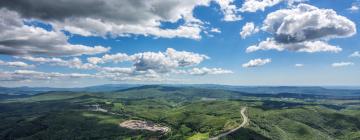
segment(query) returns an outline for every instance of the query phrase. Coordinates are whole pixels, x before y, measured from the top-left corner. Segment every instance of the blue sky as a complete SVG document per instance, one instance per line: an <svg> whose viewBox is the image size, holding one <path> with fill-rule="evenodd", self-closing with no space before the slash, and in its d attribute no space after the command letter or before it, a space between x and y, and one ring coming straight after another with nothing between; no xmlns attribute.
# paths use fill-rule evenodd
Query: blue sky
<svg viewBox="0 0 360 140"><path fill-rule="evenodd" d="M360 42L358 33L360 20L359 1L355 0L306 0L281 0L269 1L243 0L227 1L209 0L189 2L174 1L153 3L142 1L137 3L96 0L86 1L81 0L75 4L90 5L88 8L76 9L73 2L66 0L58 6L56 2L45 4L38 4L36 8L25 8L30 4L15 0L12 2L0 2L0 38L0 69L0 86L34 86L75 87L104 84L128 83L167 84L219 84L242 85L338 85L359 86L360 80ZM252 23L253 27L248 28L249 36L243 37L239 34L247 23ZM90 2L105 2L102 6L95 6ZM255 45L258 50L247 52L249 47ZM287 30L277 27L277 23L283 24ZM286 35L287 40L279 40L280 35ZM277 30L265 29L265 25ZM286 11L284 18L277 18L283 16L282 11ZM120 6L118 10L110 5ZM63 10L70 11L63 13L56 13ZM35 3L39 0L31 0L30 3ZM123 57L114 57L119 53ZM251 5L247 10L245 4ZM268 15L274 15L274 19ZM125 11L120 10L123 6ZM55 11L46 11L50 9ZM263 46L259 45L264 42Z"/></svg>

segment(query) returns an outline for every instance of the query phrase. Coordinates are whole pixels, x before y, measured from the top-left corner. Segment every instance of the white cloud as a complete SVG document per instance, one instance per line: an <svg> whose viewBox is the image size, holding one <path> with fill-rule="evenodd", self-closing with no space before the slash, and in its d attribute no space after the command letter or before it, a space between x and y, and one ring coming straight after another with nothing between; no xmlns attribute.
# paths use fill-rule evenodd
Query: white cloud
<svg viewBox="0 0 360 140"><path fill-rule="evenodd" d="M352 62L336 62L338 63L334 63L333 62L332 67L343 67L356 65Z"/></svg>
<svg viewBox="0 0 360 140"><path fill-rule="evenodd" d="M221 32L222 31L218 28L212 28L208 31L205 30L204 33L206 35L209 37L214 37L214 34L220 34Z"/></svg>
<svg viewBox="0 0 360 140"><path fill-rule="evenodd" d="M92 64L96 64L95 65L100 63L104 63L105 62L101 59L103 58L95 57L91 57L87 58L87 61Z"/></svg>
<svg viewBox="0 0 360 140"><path fill-rule="evenodd" d="M117 0L64 0L60 1L54 0L49 0L45 2L42 0L37 0L21 1L15 0L13 1L0 1L0 8L5 8L17 12L25 19L32 19L41 21L52 25L56 31L64 30L74 34L78 34L84 36L92 36L113 37L135 35L139 35L169 38L177 37L195 39L197 40L201 38L200 34L204 28L203 22L193 16L193 12L196 7L203 6L209 6L211 1L220 6L220 9L224 16L223 21L233 21L240 20L241 16L237 14L239 9L233 4L235 0L188 0L184 1L180 0L153 0L149 1ZM172 23L177 23L181 20L185 21L176 28L166 28L161 25L165 22Z"/></svg>
<svg viewBox="0 0 360 140"><path fill-rule="evenodd" d="M25 56L23 57L17 57L15 58L19 58L29 61L41 63L59 63L65 61L59 58L52 58L36 57L29 56Z"/></svg>
<svg viewBox="0 0 360 140"><path fill-rule="evenodd" d="M334 10L328 9L320 9L316 7L306 4L299 4L299 5L290 9L284 9L278 10L267 15L266 19L264 21L262 29L274 35L274 37L261 42L257 45L251 46L247 48L247 52L253 52L259 50L270 50L272 49L280 51L287 50L291 51L308 52L338 52L342 50L340 47L327 44L327 41L333 38L343 38L353 36L356 32L356 24L345 17L338 15Z"/></svg>
<svg viewBox="0 0 360 140"><path fill-rule="evenodd" d="M210 32L217 33L221 33L221 30L218 28L211 28Z"/></svg>
<svg viewBox="0 0 360 140"><path fill-rule="evenodd" d="M266 40L261 42L257 45L249 46L246 50L247 53L256 52L254 51L263 50L270 50L285 51L283 50L302 52L312 53L319 52L330 52L337 53L343 50L342 49L341 47L335 46L330 45L325 42L321 41L309 41L296 43L288 44L284 44L276 42L273 38L267 38Z"/></svg>
<svg viewBox="0 0 360 140"><path fill-rule="evenodd" d="M169 75L175 73L180 73L180 70L184 72L183 74L195 75L218 74L223 74L232 73L231 71L218 68L198 68L194 67L202 62L207 59L211 59L207 56L202 54L184 51L178 51L169 47L165 52L143 52L130 55L122 53L112 54L106 54L101 57L91 57L87 58L88 63L84 63L78 58L74 57L74 58L65 60L60 58L56 58L34 57L29 56L23 57L16 57L29 61L36 62L40 64L47 64L55 66L62 66L72 68L87 70L93 70L97 71L96 76L98 78L104 78L118 81L119 80L149 80L151 81L166 80ZM133 65L129 67L116 67L100 66L103 64L108 63L112 63L116 64L123 62L129 62Z"/></svg>
<svg viewBox="0 0 360 140"><path fill-rule="evenodd" d="M40 0L24 1L11 1L1 2L0 5L11 10L15 10L25 18L38 19L50 23L58 30L65 30L75 34L86 36L125 36L132 34L137 35L152 36L168 38L179 37L197 39L201 38L199 34L201 31L201 21L193 16L193 11L195 7L202 6L208 6L211 0L194 0L182 1L176 0L160 1L162 0L144 1L122 0L121 1L113 0L79 0L75 1L71 0L65 0L61 1L51 0L44 2ZM174 23L180 20L184 20L185 23L174 29L164 29L160 27L162 22L169 22ZM32 4L32 9L27 5Z"/></svg>
<svg viewBox="0 0 360 140"><path fill-rule="evenodd" d="M142 71L153 70L157 72L164 73L166 73L173 69L177 68L179 66L177 62L170 59L163 53L161 52L145 52L141 53L138 53L133 55L134 57L134 64L136 71Z"/></svg>
<svg viewBox="0 0 360 140"><path fill-rule="evenodd" d="M145 71L149 69L151 69L158 72L167 72L171 70L172 69L179 67L185 67L192 66L196 65L209 58L208 56L191 52L181 51L176 51L175 49L169 48L164 52L146 52L138 53L131 55L120 53L112 55L107 54L100 58L98 57L92 57L88 58L88 62L93 64L97 64L99 63L101 64L111 62L115 62L115 63L127 61L133 62L134 64L135 69L139 71Z"/></svg>
<svg viewBox="0 0 360 140"><path fill-rule="evenodd" d="M282 2L287 2L290 7L294 5L295 3L299 3L307 1L308 0L245 0L245 1L242 5L242 6L239 10L239 11L244 12L256 12L260 10L263 11L267 8L270 7L274 6Z"/></svg>
<svg viewBox="0 0 360 140"><path fill-rule="evenodd" d="M74 58L66 60L59 58L55 58L33 57L29 56L25 57L21 57L22 59L34 62L43 63L47 63L51 65L66 66L71 68L84 69L97 69L100 67L96 64L102 64L111 62L114 63L127 62L132 62L135 70L138 71L144 71L151 70L162 73L164 72L168 72L179 67L187 67L194 66L199 64L206 59L210 59L208 56L191 52L181 51L177 51L171 48L167 48L166 52L147 52L137 53L132 55L128 55L123 53L112 54L114 55L106 54L101 57L91 57L87 58L88 63L84 63L78 58Z"/></svg>
<svg viewBox="0 0 360 140"><path fill-rule="evenodd" d="M258 32L259 32L259 28L257 26L256 28L253 22L248 22L242 27L242 31L240 33L241 37L244 39L248 36L249 36Z"/></svg>
<svg viewBox="0 0 360 140"><path fill-rule="evenodd" d="M347 9L352 12L357 12L359 10L359 6L357 5L353 5L349 8Z"/></svg>
<svg viewBox="0 0 360 140"><path fill-rule="evenodd" d="M314 6L306 4L300 4L296 7L291 9L286 9L278 10L267 15L266 19L264 21L264 25L262 29L270 33L275 34L276 41L283 43L290 43L306 41L320 39L328 39L335 38L348 37L356 34L356 27L355 23L343 16L338 15L334 10L330 9L320 9Z"/></svg>
<svg viewBox="0 0 360 140"><path fill-rule="evenodd" d="M215 2L219 4L220 8L220 9L222 12L224 16L223 19L225 21L237 21L242 19L241 15L238 14L238 8L233 4L234 2L234 0L214 0Z"/></svg>
<svg viewBox="0 0 360 140"><path fill-rule="evenodd" d="M93 69L97 68L97 66L93 64L88 63L84 63L78 58L73 58L73 59L66 61L63 62L65 63L59 63L56 65L63 66L67 66L71 68L82 69Z"/></svg>
<svg viewBox="0 0 360 140"><path fill-rule="evenodd" d="M288 47L289 49L287 50L289 50L293 49L294 51L303 52L313 53L316 52L330 52L337 53L343 50L341 48L337 46L330 45L325 42L321 41L307 41L299 44L298 43L294 44L293 45L292 47ZM298 45L300 46L297 46Z"/></svg>
<svg viewBox="0 0 360 140"><path fill-rule="evenodd" d="M259 59L254 59L249 61L249 62L243 64L242 67L246 68L255 67L263 66L264 65L271 62L271 59L263 59L257 58Z"/></svg>
<svg viewBox="0 0 360 140"><path fill-rule="evenodd" d="M36 66L32 65L19 61L7 62L3 62L5 61L0 60L0 65L12 67L17 67L28 68L32 68Z"/></svg>
<svg viewBox="0 0 360 140"><path fill-rule="evenodd" d="M233 72L229 70L225 70L221 68L212 68L202 67L200 68L194 68L187 70L183 70L173 71L176 73L182 74L199 75L205 75L209 74L213 75L220 74L229 74L233 73Z"/></svg>
<svg viewBox="0 0 360 140"><path fill-rule="evenodd" d="M48 72L43 72L28 70L17 70L13 72L6 72L0 71L0 81L16 81L35 80L43 80L62 79L83 78L91 78L95 77L94 75L77 73L69 73L67 74L54 72L46 73Z"/></svg>
<svg viewBox="0 0 360 140"><path fill-rule="evenodd" d="M169 47L165 52L146 52L138 53L131 55L124 54L118 55L119 54L111 55L105 55L108 57L94 58L89 61L101 62L105 63L116 62L113 60L117 60L121 62L125 61L129 61L133 63L133 66L128 68L120 67L122 68L114 67L106 67L98 68L107 76L104 76L116 80L122 80L126 79L141 80L149 80L154 81L163 80L172 73L177 73L193 75L219 74L224 74L232 72L231 71L218 68L205 68L207 67L199 68L188 68L195 66L199 64L203 61L210 58L208 56L191 52L183 51L178 51ZM114 56L122 56L120 57L112 57Z"/></svg>
<svg viewBox="0 0 360 140"><path fill-rule="evenodd" d="M245 0L245 1L240 9L240 11L245 12L255 12L259 10L264 11L266 7L271 7L285 0Z"/></svg>
<svg viewBox="0 0 360 140"><path fill-rule="evenodd" d="M284 49L285 48L280 45L281 44L276 43L273 39L269 38L265 39L267 40L261 42L257 45L253 45L248 47L246 50L247 53L256 52L254 51L263 50L272 50L283 51Z"/></svg>
<svg viewBox="0 0 360 140"><path fill-rule="evenodd" d="M288 4L288 6L292 7L293 6L297 4L302 3L309 1L310 0L286 0Z"/></svg>
<svg viewBox="0 0 360 140"><path fill-rule="evenodd" d="M100 63L101 64L109 62L113 62L118 63L126 61L131 61L132 59L132 57L127 55L128 54L120 53L116 53L118 54L108 55L110 54L105 54L102 58L96 57L90 57L87 59L89 63L96 64Z"/></svg>
<svg viewBox="0 0 360 140"><path fill-rule="evenodd" d="M352 53L349 57L360 57L360 52L358 51L356 51Z"/></svg>
<svg viewBox="0 0 360 140"><path fill-rule="evenodd" d="M179 66L191 66L196 65L207 59L209 59L211 58L205 55L191 52L181 51L176 51L175 49L169 48L166 50L166 55L171 59L177 61L177 62Z"/></svg>
<svg viewBox="0 0 360 140"><path fill-rule="evenodd" d="M75 55L90 54L88 55L107 52L110 49L101 46L89 47L90 46L70 44L67 40L68 40L67 36L63 33L59 31L48 31L42 28L36 27L29 25L25 25L19 15L15 12L4 9L0 9L0 54L15 55L45 55L64 56Z"/></svg>
<svg viewBox="0 0 360 140"><path fill-rule="evenodd" d="M304 64L298 64L300 63L293 65L296 67L304 67Z"/></svg>
<svg viewBox="0 0 360 140"><path fill-rule="evenodd" d="M171 78L167 77L169 75L160 75L160 74L156 72L151 70L145 71L133 71L133 69L125 68L110 68L113 70L107 71L103 71L99 73L96 74L102 77L102 78L106 78L115 81L171 81ZM128 73L129 72L131 73Z"/></svg>
<svg viewBox="0 0 360 140"><path fill-rule="evenodd" d="M114 67L102 67L101 70L108 73L112 73L125 74L133 74L134 70L134 68L130 68Z"/></svg>
<svg viewBox="0 0 360 140"><path fill-rule="evenodd" d="M353 13L356 12L358 12L360 7L360 1L358 0L356 2L352 3L351 7L346 10L348 10Z"/></svg>
<svg viewBox="0 0 360 140"><path fill-rule="evenodd" d="M70 59L66 60L64 60L60 58L51 58L37 57L27 56L25 57L20 57L23 59L28 61L37 62L41 64L45 64L46 63L55 66L63 66L71 68L82 69L93 69L97 68L97 66L93 64L89 63L83 63L80 59L75 57L75 58Z"/></svg>

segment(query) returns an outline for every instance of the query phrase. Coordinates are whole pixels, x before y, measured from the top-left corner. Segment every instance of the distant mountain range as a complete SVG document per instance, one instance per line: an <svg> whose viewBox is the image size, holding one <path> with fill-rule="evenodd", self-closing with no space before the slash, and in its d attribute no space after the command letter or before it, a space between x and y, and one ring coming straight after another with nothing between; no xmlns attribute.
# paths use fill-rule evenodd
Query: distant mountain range
<svg viewBox="0 0 360 140"><path fill-rule="evenodd" d="M196 86L199 87L211 89L222 89L249 93L264 94L268 94L289 93L305 94L326 95L339 95L339 94L343 96L351 95L355 95L359 96L360 94L360 89L356 89L356 88L352 89L348 88L334 88L315 86L240 86L220 85L200 85Z"/></svg>
<svg viewBox="0 0 360 140"><path fill-rule="evenodd" d="M302 94L325 95L330 95L334 96L338 95L345 96L360 96L360 89L355 89L345 88L341 89L316 86L236 86L226 85L204 84L184 84L174 85L170 84L158 85L152 85L130 84L108 84L104 85L92 86L87 87L77 88L61 88L39 87L17 87L13 88L5 87L0 87L0 94L15 95L33 95L46 92L53 91L61 91L84 92L108 92L124 90L131 88L147 88L153 86L179 87L190 87L208 89L217 89L234 91L247 93L252 94L272 94L287 93Z"/></svg>
<svg viewBox="0 0 360 140"><path fill-rule="evenodd" d="M16 87L12 88L8 87L0 87L0 94L17 95L33 95L45 92L54 91L64 91L83 92L107 92L125 89L135 87L141 86L142 85L130 84L107 84L105 85L91 86L87 87L75 88L62 88L42 87Z"/></svg>

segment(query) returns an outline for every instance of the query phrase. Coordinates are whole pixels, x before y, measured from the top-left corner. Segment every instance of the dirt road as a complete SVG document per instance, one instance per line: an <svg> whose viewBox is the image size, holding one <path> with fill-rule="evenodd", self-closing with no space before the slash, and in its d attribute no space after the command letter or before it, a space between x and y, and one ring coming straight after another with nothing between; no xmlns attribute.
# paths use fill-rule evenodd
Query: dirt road
<svg viewBox="0 0 360 140"><path fill-rule="evenodd" d="M221 134L217 136L211 138L208 140L216 140L220 139L220 138L228 135L229 134L234 132L243 127L247 124L249 120L247 116L246 117L245 112L247 108L245 107L243 107L240 112L241 112L242 118L243 118L243 122L237 127L227 132Z"/></svg>

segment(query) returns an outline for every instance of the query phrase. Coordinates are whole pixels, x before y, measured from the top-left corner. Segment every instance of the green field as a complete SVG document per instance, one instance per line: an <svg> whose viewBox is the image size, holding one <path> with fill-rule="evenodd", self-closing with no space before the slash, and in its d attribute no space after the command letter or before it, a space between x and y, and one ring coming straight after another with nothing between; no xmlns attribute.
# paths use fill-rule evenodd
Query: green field
<svg viewBox="0 0 360 140"><path fill-rule="evenodd" d="M210 138L239 126L243 120L239 110L243 107L247 107L246 114L250 120L250 124L220 139L291 140L330 140L334 139L355 140L360 139L360 119L359 100L329 99L313 99L309 101L302 98L294 98L251 96L237 92L222 90L191 88L179 88L156 86L147 86L120 91L91 93L79 92L51 92L20 98L2 99L0 103L0 139L8 140L19 139L25 140L50 139L58 140L69 139L168 139L178 140L183 139L193 140ZM167 133L155 132L144 130L136 130L120 127L119 123L131 119L148 121L169 127L171 131ZM93 105L97 105L106 111L95 111Z"/></svg>

